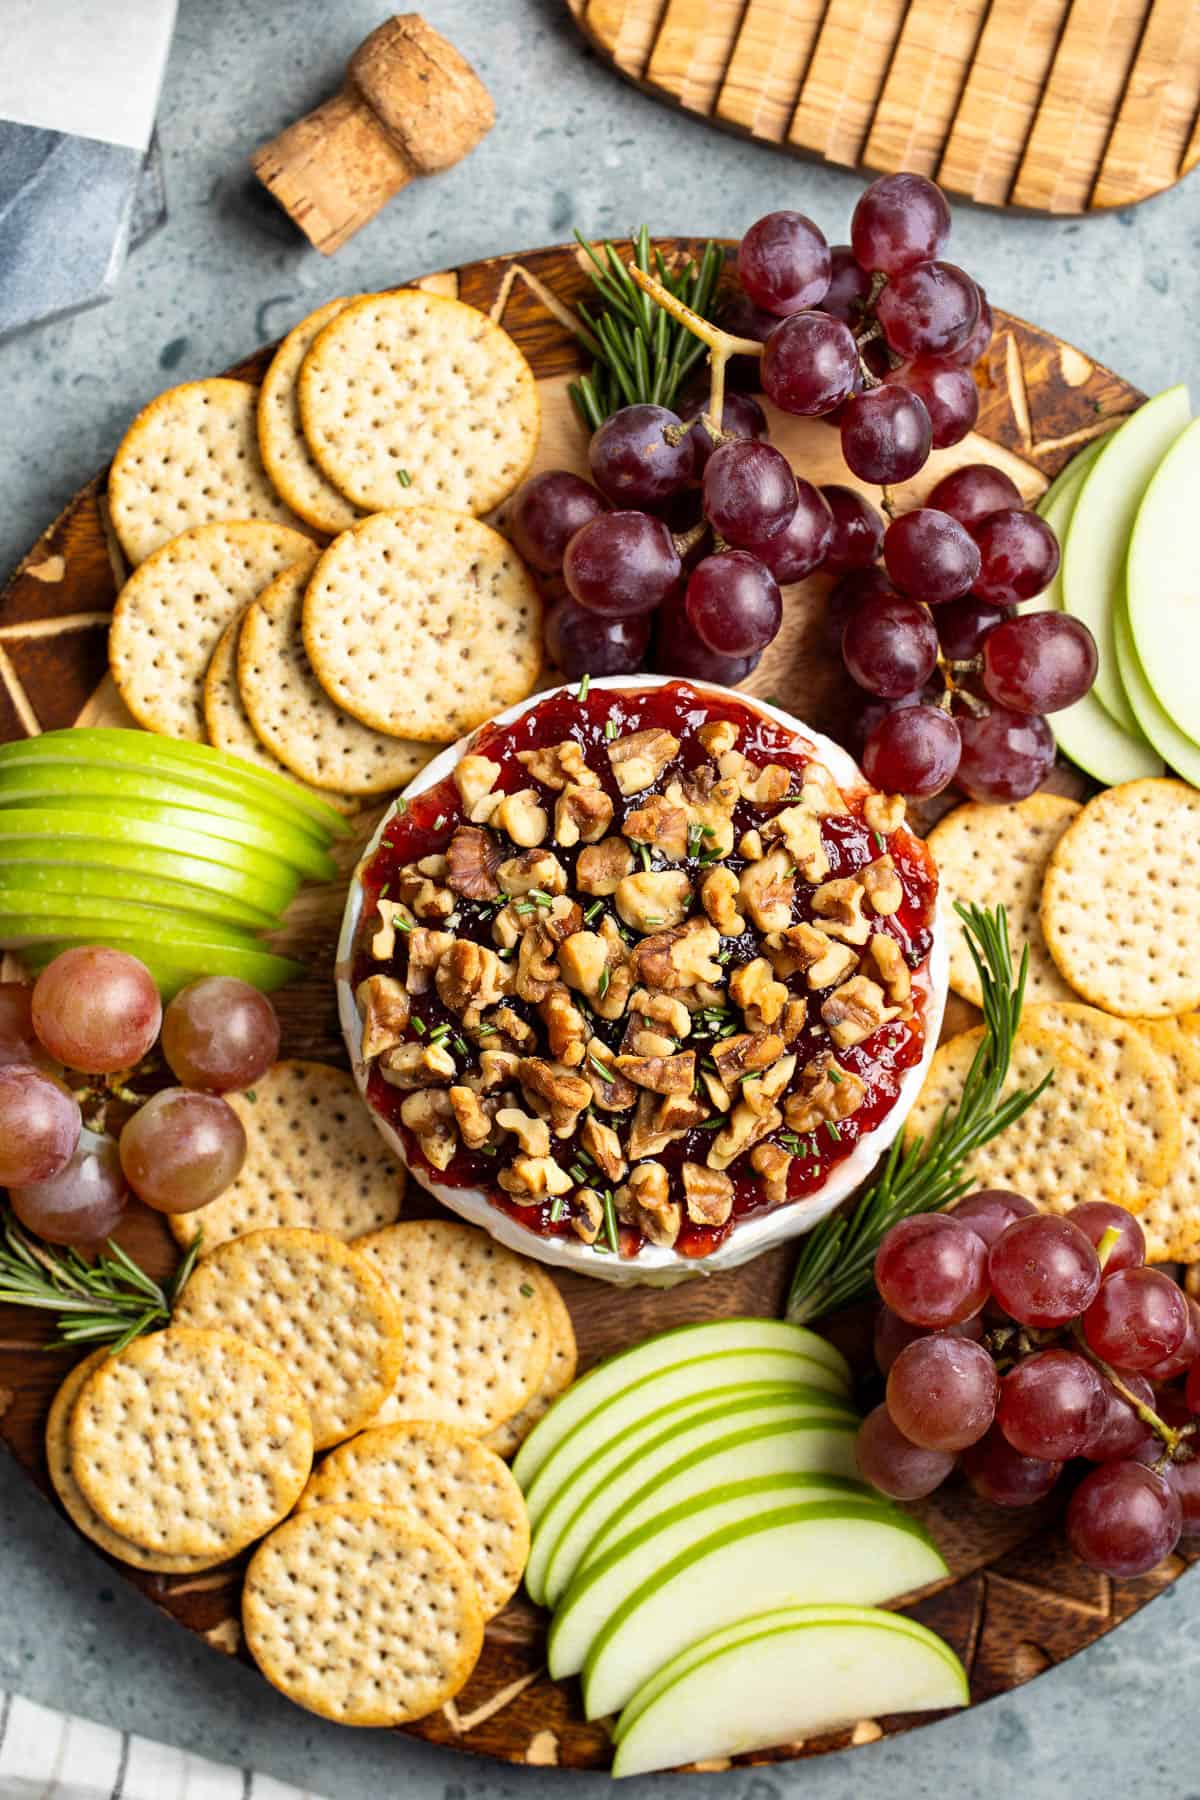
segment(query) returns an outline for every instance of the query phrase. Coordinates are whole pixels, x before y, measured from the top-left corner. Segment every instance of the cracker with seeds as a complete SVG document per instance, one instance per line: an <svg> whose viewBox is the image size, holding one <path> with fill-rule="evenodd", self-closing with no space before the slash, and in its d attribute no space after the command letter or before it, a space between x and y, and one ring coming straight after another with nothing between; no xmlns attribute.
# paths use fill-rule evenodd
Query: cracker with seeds
<svg viewBox="0 0 1200 1800"><path fill-rule="evenodd" d="M998 1096L1002 1101L1018 1088L1033 1089L1051 1069L1055 1073L1049 1086L1013 1126L999 1134L970 1157L963 1175L980 1188L1005 1188L1019 1192L1046 1212L1063 1213L1082 1201L1100 1199L1127 1206L1125 1137L1120 1115L1100 1073L1062 1037L1034 1026L1021 1025L1014 1039L1010 1069ZM905 1126L905 1143L928 1137L946 1105L958 1102L967 1071L983 1037L983 1028L974 1028L945 1041L934 1054L926 1080Z"/></svg>
<svg viewBox="0 0 1200 1800"><path fill-rule="evenodd" d="M149 730L198 742L205 742L204 683L209 664L225 629L275 576L312 553L311 540L287 526L254 520L204 524L181 534L147 557L126 581L117 599L109 636L109 665L121 697L138 722Z"/></svg>
<svg viewBox="0 0 1200 1800"><path fill-rule="evenodd" d="M261 462L257 432L258 389L246 381L221 377L186 383L165 391L142 410L119 445L109 472L108 501L113 525L126 556L134 566L186 530L217 521L262 520L303 530L302 523L277 494Z"/></svg>
<svg viewBox="0 0 1200 1800"><path fill-rule="evenodd" d="M945 816L929 833L928 844L937 863L950 940L950 986L957 993L977 1006L982 1002L981 984L962 922L953 911L954 902L1005 905L1014 963L1028 946L1029 966L1026 993L1027 1002L1072 1001L1078 997L1060 974L1045 945L1040 920L1042 886L1048 862L1059 839L1081 809L1077 802L1055 795L1038 793L1014 805L962 804Z"/></svg>
<svg viewBox="0 0 1200 1800"><path fill-rule="evenodd" d="M1131 1211L1140 1213L1166 1181L1180 1154L1180 1113L1170 1072L1148 1035L1131 1022L1116 1018L1078 1002L1025 1006L1023 1024L1038 1027L1065 1038L1080 1055L1094 1067L1117 1106L1124 1127L1128 1192L1122 1203Z"/></svg>
<svg viewBox="0 0 1200 1800"><path fill-rule="evenodd" d="M461 1691L476 1664L483 1645L483 1614L470 1570L450 1542L406 1514L354 1502L297 1512L259 1546L248 1565L241 1602L246 1644L265 1677L292 1701L339 1724L382 1727L426 1716Z"/></svg>
<svg viewBox="0 0 1200 1800"><path fill-rule="evenodd" d="M406 1360L394 1392L381 1409L376 1424L416 1418L447 1422L475 1435L483 1435L519 1411L541 1387L550 1359L552 1338L545 1300L526 1261L471 1226L439 1220L416 1220L394 1225L360 1240L357 1246L389 1284L405 1318Z"/></svg>
<svg viewBox="0 0 1200 1800"><path fill-rule="evenodd" d="M504 1461L460 1429L441 1422L408 1420L366 1431L334 1450L313 1473L296 1510L350 1501L408 1513L446 1538L462 1556L473 1576L486 1619L502 1611L520 1583L529 1554L530 1529L523 1494Z"/></svg>
<svg viewBox="0 0 1200 1800"><path fill-rule="evenodd" d="M369 512L432 504L482 516L498 506L521 482L533 457L541 424L536 382L527 361L507 332L476 309L459 301L409 288L356 299L323 328L302 362L297 386L303 432L316 463L334 487L356 506Z"/></svg>
<svg viewBox="0 0 1200 1800"><path fill-rule="evenodd" d="M224 1558L211 1556L166 1555L148 1551L117 1533L97 1515L80 1490L73 1473L68 1427L75 1402L88 1377L109 1358L109 1349L100 1348L75 1366L58 1388L47 1418L45 1437L46 1459L51 1480L62 1506L79 1531L106 1554L139 1569L161 1573L194 1573L209 1569Z"/></svg>
<svg viewBox="0 0 1200 1800"><path fill-rule="evenodd" d="M277 1062L249 1091L224 1096L240 1118L247 1137L246 1156L239 1174L217 1199L191 1213L167 1215L175 1239L186 1249L202 1227L202 1257L228 1240L271 1227L308 1228L349 1242L392 1223L399 1215L406 1186L406 1170L385 1145L350 1075L341 1069L304 1059Z"/></svg>
<svg viewBox="0 0 1200 1800"><path fill-rule="evenodd" d="M320 1231L284 1228L255 1232L223 1244L195 1268L173 1313L178 1324L235 1333L245 1342L280 1358L308 1407L316 1450L341 1442L368 1424L392 1391L404 1365L403 1315L386 1285L365 1258L337 1238Z"/></svg>
<svg viewBox="0 0 1200 1800"><path fill-rule="evenodd" d="M313 787L357 795L388 793L405 786L430 758L433 747L374 731L335 706L317 680L305 651L303 637L303 601L309 573L299 565L277 577L249 608L238 639L236 681L239 708L262 756Z"/></svg>
<svg viewBox="0 0 1200 1800"><path fill-rule="evenodd" d="M258 443L264 468L279 495L298 517L323 534L335 535L359 518L359 510L330 483L315 460L302 432L297 382L301 366L318 334L352 302L345 298L334 299L301 320L282 340L264 377L258 396L257 415Z"/></svg>
<svg viewBox="0 0 1200 1800"><path fill-rule="evenodd" d="M1151 1197L1138 1219L1146 1239L1146 1262L1173 1261L1200 1264L1200 1038L1184 1030L1173 1020L1143 1022L1143 1027L1168 1071L1175 1090L1181 1121L1180 1149L1166 1183Z"/></svg>
<svg viewBox="0 0 1200 1800"><path fill-rule="evenodd" d="M1042 894L1041 923L1047 946L1062 975L1083 999L1122 1017L1164 1018L1200 1007L1200 958L1196 938L1200 913L1200 864L1194 850L1200 835L1200 792L1180 780L1147 778L1105 790L1090 801L1065 832L1051 857Z"/></svg>
<svg viewBox="0 0 1200 1800"><path fill-rule="evenodd" d="M68 1439L73 1474L85 1499L111 1529L152 1552L226 1559L265 1533L291 1510L311 1471L313 1440L308 1410L282 1362L231 1334L173 1325L166 1330L139 1338L88 1375L69 1418Z"/></svg>
<svg viewBox="0 0 1200 1800"><path fill-rule="evenodd" d="M547 1307L552 1339L551 1353L545 1376L537 1393L518 1413L489 1432L483 1442L502 1457L512 1456L554 1400L574 1381L577 1365L577 1346L571 1317L557 1285L545 1271L539 1268L531 1268L531 1276L541 1291Z"/></svg>
<svg viewBox="0 0 1200 1800"><path fill-rule="evenodd" d="M500 533L468 515L425 506L373 515L337 538L316 563L302 609L304 648L317 680L335 705L370 727L388 735L439 743L456 737L533 691L541 668L542 603L525 567Z"/></svg>

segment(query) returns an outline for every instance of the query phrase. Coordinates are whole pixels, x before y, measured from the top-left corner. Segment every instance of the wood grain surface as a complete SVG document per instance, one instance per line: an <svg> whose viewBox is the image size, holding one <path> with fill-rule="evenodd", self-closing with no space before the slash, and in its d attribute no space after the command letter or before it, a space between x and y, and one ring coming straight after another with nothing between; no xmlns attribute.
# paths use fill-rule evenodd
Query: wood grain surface
<svg viewBox="0 0 1200 1800"><path fill-rule="evenodd" d="M953 1571L948 1582L903 1608L943 1633L970 1670L975 1701L1006 1691L1093 1641L1171 1582L1184 1565L1180 1556L1140 1582L1117 1584L1080 1568L1067 1554L1057 1521L1060 1504L1009 1515L975 1502L961 1485L952 1485L921 1508ZM129 723L105 676L105 630L124 569L104 519L102 470L43 534L0 595L0 739L79 722ZM1036 495L1078 447L1139 403L1142 395L1084 354L1018 319L1000 314L992 347L976 373L983 394L979 437L935 457L897 501L911 505L947 467L986 457L1010 470L1028 496ZM408 1729L418 1736L508 1761L590 1768L607 1766L610 1751L604 1727L583 1722L576 1683L555 1684L544 1675L545 1615L520 1597L488 1626L484 1656L456 1705ZM530 359L539 380L545 419L537 465L586 467L586 443L571 411L565 384L579 364L572 334L544 304L547 292L569 307L585 293L585 282L574 251L554 247L427 277L425 286L458 296L501 319ZM581 1365L680 1320L780 1311L793 1258L786 1248L727 1275L695 1281L669 1292L615 1289L577 1277L558 1276L580 1339ZM308 976L276 997L284 1028L284 1053L344 1062L334 1003L331 962L345 893L342 882L304 891L294 905L281 941L307 963ZM820 637L826 580L817 577L786 592L786 625L749 685L837 736L847 697ZM32 1479L49 1494L41 1437L49 1401L72 1358L47 1351L39 1315L0 1307L0 1432ZM146 1575L115 1565L157 1606L224 1652L243 1655L239 1618L240 1563L196 1577ZM850 479L839 460L837 434L818 422L783 420L778 435L800 471L815 480ZM158 1275L171 1270L177 1252L159 1217L135 1206L119 1234L123 1244ZM835 1749L924 1721L886 1718L831 1737L754 1756L759 1763ZM867 1368L867 1319L846 1314L830 1331ZM268 351L246 358L234 372L261 376ZM409 1212L438 1212L414 1185ZM1059 770L1059 785L1079 785L1073 773ZM950 1009L956 1027L966 1021L962 1004Z"/></svg>

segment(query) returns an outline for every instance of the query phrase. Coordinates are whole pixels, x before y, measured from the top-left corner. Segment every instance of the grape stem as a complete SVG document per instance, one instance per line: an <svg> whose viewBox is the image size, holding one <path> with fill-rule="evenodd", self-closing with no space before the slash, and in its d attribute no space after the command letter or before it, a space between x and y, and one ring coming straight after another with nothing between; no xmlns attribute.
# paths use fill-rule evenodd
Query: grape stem
<svg viewBox="0 0 1200 1800"><path fill-rule="evenodd" d="M629 265L628 272L637 287L709 349L711 380L709 402L703 416L705 426L716 443L723 440L719 422L723 416L726 366L730 357L738 354L762 357L763 345L756 340L734 336L697 313L653 275L636 265Z"/></svg>
<svg viewBox="0 0 1200 1800"><path fill-rule="evenodd" d="M1069 1335L1075 1340L1077 1349L1104 1377L1141 1420L1165 1444L1167 1461L1187 1461L1193 1458L1195 1451L1187 1441L1197 1430L1196 1424L1187 1424L1177 1429L1172 1427L1128 1387L1114 1369L1087 1344L1080 1321L1075 1319L1069 1328ZM1106 1236L1118 1234L1106 1232Z"/></svg>

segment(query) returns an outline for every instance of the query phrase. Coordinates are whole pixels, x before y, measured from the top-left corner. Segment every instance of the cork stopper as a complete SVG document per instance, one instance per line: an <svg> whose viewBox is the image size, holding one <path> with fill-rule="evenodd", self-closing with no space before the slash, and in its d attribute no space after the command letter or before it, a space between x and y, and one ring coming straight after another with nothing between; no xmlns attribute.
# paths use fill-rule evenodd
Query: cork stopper
<svg viewBox="0 0 1200 1800"><path fill-rule="evenodd" d="M417 13L391 17L368 36L349 60L345 82L339 93L258 149L250 159L256 175L318 250L331 255L412 179L448 168L468 154L494 124L494 108L489 93L465 59Z"/></svg>

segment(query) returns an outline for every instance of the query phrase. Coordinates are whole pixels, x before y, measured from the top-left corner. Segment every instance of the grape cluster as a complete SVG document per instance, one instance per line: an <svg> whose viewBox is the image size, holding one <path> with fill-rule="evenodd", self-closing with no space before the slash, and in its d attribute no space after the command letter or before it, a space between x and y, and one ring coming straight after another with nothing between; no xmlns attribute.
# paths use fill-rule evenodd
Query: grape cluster
<svg viewBox="0 0 1200 1800"><path fill-rule="evenodd" d="M886 1381L886 1399L863 1421L857 1454L863 1478L895 1499L916 1499L938 1488L958 1463L975 1493L995 1505L1020 1508L1044 1498L1076 1458L1095 1466L1075 1484L1066 1512L1067 1536L1076 1555L1094 1569L1122 1578L1145 1573L1171 1552L1182 1535L1200 1535L1200 1462L1192 1454L1195 1414L1200 1412L1200 1308L1163 1272L1144 1266L1145 1242L1136 1218L1114 1203L1088 1201L1063 1216L1044 1215L1019 1194L993 1189L968 1196L950 1212L915 1216L893 1225L879 1245L874 1278L883 1304L874 1331L876 1362Z"/></svg>
<svg viewBox="0 0 1200 1800"><path fill-rule="evenodd" d="M51 1243L89 1250L102 1244L119 1225L132 1193L158 1212L187 1212L212 1200L235 1179L243 1162L247 1142L239 1116L222 1096L248 1087L270 1067L279 1051L280 1027L270 1000L246 983L229 977L204 977L183 988L163 1011L155 981L141 961L116 949L84 946L63 951L32 985L0 983L0 1178L17 1219L30 1231ZM142 1100L127 1083L158 1045L175 1082ZM124 1118L118 1135L105 1128L117 1113Z"/></svg>

